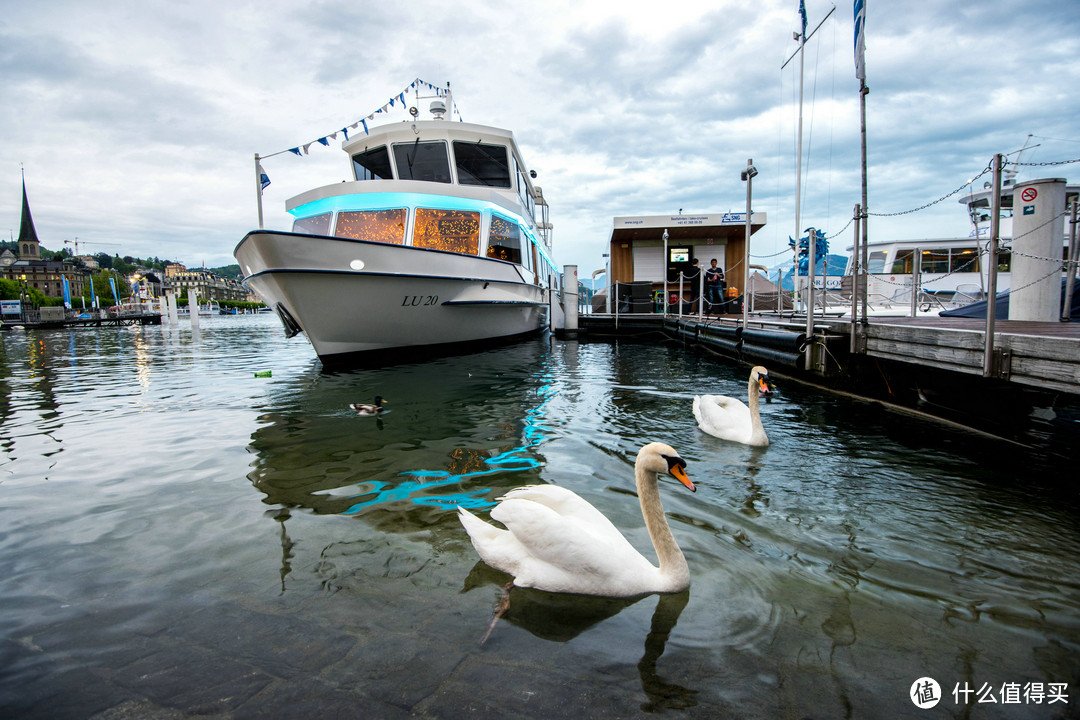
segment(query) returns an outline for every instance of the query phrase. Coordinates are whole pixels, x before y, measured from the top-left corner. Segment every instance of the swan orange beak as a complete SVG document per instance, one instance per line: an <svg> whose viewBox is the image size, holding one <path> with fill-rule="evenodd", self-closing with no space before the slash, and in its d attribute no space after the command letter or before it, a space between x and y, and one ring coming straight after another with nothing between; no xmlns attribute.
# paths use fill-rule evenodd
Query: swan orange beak
<svg viewBox="0 0 1080 720"><path fill-rule="evenodd" d="M673 464L670 469L670 473L692 492L696 492L696 487L687 475L684 469L684 466L680 464Z"/></svg>
<svg viewBox="0 0 1080 720"><path fill-rule="evenodd" d="M767 382L767 377L759 377L759 389L762 395L770 395L772 391Z"/></svg>

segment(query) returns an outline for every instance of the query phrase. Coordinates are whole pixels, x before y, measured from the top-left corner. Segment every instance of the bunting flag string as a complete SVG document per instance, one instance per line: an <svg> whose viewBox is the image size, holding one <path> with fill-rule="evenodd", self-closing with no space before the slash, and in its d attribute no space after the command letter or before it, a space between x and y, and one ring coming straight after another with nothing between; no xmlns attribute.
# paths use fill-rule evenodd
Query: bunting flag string
<svg viewBox="0 0 1080 720"><path fill-rule="evenodd" d="M301 157L309 154L310 146L316 143L329 147L329 139L336 139L338 132L343 133L346 140L349 139L349 131L362 127L365 135L369 133L368 120L374 120L376 115L387 113L399 102L403 108L407 104L406 93L418 89L426 89L433 92L439 96L444 96L447 92L446 88L439 87L418 78L396 95L391 97L386 104L356 121L334 132L306 143L270 154L258 156L263 159L289 152ZM455 103L451 109L451 113L456 112L460 121L461 116Z"/></svg>

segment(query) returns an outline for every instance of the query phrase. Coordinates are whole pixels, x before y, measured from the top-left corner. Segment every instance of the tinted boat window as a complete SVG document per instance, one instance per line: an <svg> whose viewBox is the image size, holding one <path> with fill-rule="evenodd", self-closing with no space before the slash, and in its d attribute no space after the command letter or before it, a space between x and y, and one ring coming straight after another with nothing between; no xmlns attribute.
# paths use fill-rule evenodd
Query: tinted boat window
<svg viewBox="0 0 1080 720"><path fill-rule="evenodd" d="M292 231L298 233L302 233L318 235L329 235L329 229L331 217L331 213L324 213L304 218L298 218L294 221Z"/></svg>
<svg viewBox="0 0 1080 720"><path fill-rule="evenodd" d="M416 212L415 226L413 232L413 247L443 250L458 253L476 255L479 250L480 213L471 211L442 210L418 208Z"/></svg>
<svg viewBox="0 0 1080 720"><path fill-rule="evenodd" d="M938 250L924 250L921 254L921 272L926 273L945 273L949 272L949 249L940 249Z"/></svg>
<svg viewBox="0 0 1080 720"><path fill-rule="evenodd" d="M951 248L949 267L950 272L979 272L979 254L977 248Z"/></svg>
<svg viewBox="0 0 1080 720"><path fill-rule="evenodd" d="M404 243L405 223L407 216L407 209L403 208L371 211L339 211L335 232L335 236L368 241L401 245Z"/></svg>
<svg viewBox="0 0 1080 720"><path fill-rule="evenodd" d="M522 260L521 230L518 224L496 215L492 214L487 256L520 264Z"/></svg>
<svg viewBox="0 0 1080 720"><path fill-rule="evenodd" d="M357 180L393 179L388 150L384 145L376 148L352 155L354 166L354 173Z"/></svg>
<svg viewBox="0 0 1080 720"><path fill-rule="evenodd" d="M506 147L497 145L455 141L453 147L459 183L463 185L478 185L507 188L511 187L511 178L507 160Z"/></svg>
<svg viewBox="0 0 1080 720"><path fill-rule="evenodd" d="M884 267L886 258L886 253L882 251L874 251L869 254L868 263L868 273L885 273Z"/></svg>
<svg viewBox="0 0 1080 720"><path fill-rule="evenodd" d="M399 179L409 179L447 183L451 183L451 177L448 154L445 142L440 141L428 142L417 141L412 143L393 145L394 158L397 168Z"/></svg>

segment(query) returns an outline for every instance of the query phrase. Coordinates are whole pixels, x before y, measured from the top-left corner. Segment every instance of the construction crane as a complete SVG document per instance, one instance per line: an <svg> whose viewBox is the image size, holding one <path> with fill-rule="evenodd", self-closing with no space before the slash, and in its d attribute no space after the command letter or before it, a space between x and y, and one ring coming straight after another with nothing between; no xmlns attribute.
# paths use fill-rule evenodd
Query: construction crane
<svg viewBox="0 0 1080 720"><path fill-rule="evenodd" d="M74 245L75 250L73 251L76 257L79 253L78 249L79 245L77 236L72 240L63 240L64 244ZM90 245L98 246L103 245L118 246L118 243L98 242L89 242L91 243L84 242L83 246Z"/></svg>

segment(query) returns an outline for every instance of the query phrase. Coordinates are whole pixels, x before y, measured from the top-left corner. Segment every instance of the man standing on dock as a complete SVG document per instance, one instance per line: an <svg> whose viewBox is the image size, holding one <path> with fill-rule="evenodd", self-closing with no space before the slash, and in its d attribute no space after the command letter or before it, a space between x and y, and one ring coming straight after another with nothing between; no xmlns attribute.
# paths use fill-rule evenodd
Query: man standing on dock
<svg viewBox="0 0 1080 720"><path fill-rule="evenodd" d="M710 267L705 270L705 300L706 304L705 308L707 313L711 314L716 313L721 315L724 311L723 306L724 300L723 293L724 287L724 277L723 270L717 266L717 259L713 258L710 263Z"/></svg>

